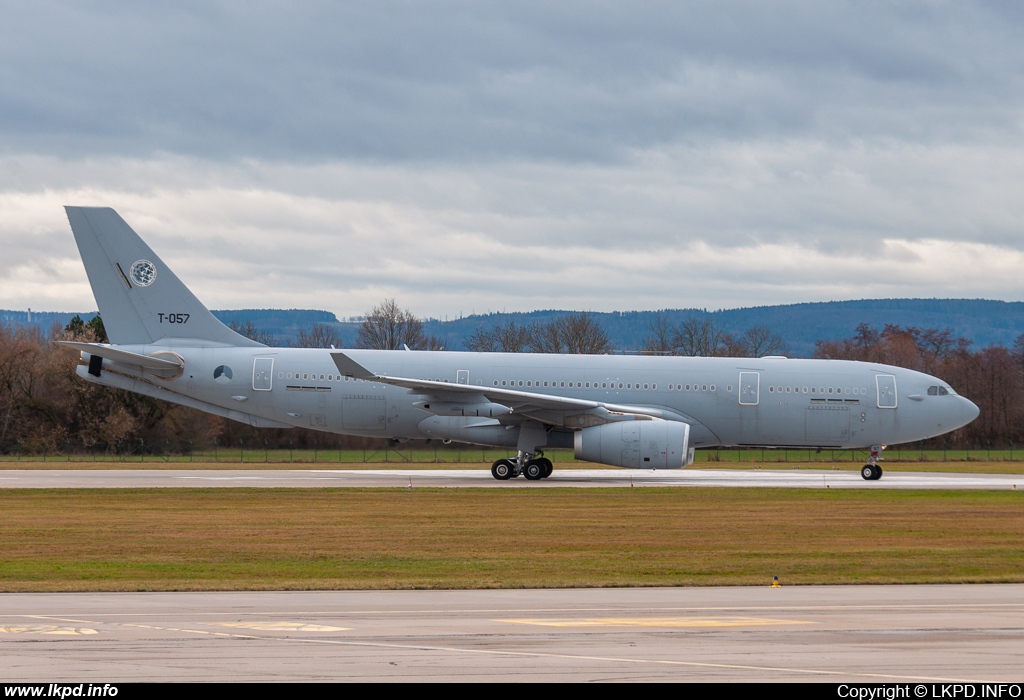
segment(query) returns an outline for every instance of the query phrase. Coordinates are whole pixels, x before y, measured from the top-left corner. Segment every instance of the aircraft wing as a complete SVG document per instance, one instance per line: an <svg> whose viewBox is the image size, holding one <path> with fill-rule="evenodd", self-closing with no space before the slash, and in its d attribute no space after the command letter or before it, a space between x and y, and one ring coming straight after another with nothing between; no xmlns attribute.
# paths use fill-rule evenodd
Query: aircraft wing
<svg viewBox="0 0 1024 700"><path fill-rule="evenodd" d="M440 397L449 401L461 398L480 401L480 396L488 401L506 406L520 414L537 412L617 414L628 414L653 417L686 422L683 417L669 410L651 407L614 404L596 401L492 387L374 374L342 352L332 353L332 358L341 373L354 378L408 388L410 392Z"/></svg>

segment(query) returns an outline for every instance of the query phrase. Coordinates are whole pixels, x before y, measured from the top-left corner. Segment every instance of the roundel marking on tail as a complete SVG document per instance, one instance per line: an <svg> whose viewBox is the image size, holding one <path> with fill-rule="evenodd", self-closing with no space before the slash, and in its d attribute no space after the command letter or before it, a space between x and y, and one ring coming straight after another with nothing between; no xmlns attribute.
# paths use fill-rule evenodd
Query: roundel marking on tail
<svg viewBox="0 0 1024 700"><path fill-rule="evenodd" d="M156 266L148 260L138 260L130 267L130 274L131 278L138 286L145 287L150 285L155 281L157 274Z"/></svg>

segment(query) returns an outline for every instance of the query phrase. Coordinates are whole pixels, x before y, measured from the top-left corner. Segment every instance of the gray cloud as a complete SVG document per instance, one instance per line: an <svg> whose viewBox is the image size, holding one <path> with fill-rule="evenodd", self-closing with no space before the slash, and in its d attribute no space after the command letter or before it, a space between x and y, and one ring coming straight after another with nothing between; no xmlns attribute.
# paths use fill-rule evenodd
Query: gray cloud
<svg viewBox="0 0 1024 700"><path fill-rule="evenodd" d="M644 152L625 163L594 165L532 163L401 167L360 163L305 165L253 162L238 165L191 159L69 161L35 157L0 159L0 172L18 172L19 190L0 180L0 240L17 242L0 277L0 306L43 308L33 294L66 301L55 308L80 308L85 279L61 204L113 205L210 305L219 308L258 306L327 308L346 316L361 313L385 296L397 296L421 313L439 316L470 310L570 307L600 310L697 306L716 308L776 302L892 296L952 296L1020 298L1019 268L1024 264L1024 240L1018 235L1024 212L1018 193L1024 182L1024 147L988 152L965 148L835 149L817 142L769 142ZM978 175L996 172L1004 184L998 189L978 185Z"/></svg>
<svg viewBox="0 0 1024 700"><path fill-rule="evenodd" d="M115 205L212 307L303 306L356 314L390 295L426 314L563 306L599 310L685 306L717 307L872 296L977 296L1018 299L1024 248L1023 9L995 3L458 3L39 3L5 6L0 17L0 307L84 308L88 287L60 205Z"/></svg>
<svg viewBox="0 0 1024 700"><path fill-rule="evenodd" d="M45 2L10 6L0 26L0 134L8 152L30 151L66 155L183 153L198 156L322 160L353 158L381 160L616 159L628 151L708 138L753 139L813 134L828 139L883 135L917 141L978 138L992 131L1017 131L1021 104L1020 12L997 5L764 3L518 3L510 6L473 3L196 3L146 4Z"/></svg>

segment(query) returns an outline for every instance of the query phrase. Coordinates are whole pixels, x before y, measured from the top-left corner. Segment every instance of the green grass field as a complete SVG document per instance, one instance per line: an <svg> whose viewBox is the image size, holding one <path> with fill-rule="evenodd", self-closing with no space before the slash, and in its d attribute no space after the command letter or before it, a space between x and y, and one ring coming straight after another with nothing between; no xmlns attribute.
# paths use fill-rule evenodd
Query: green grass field
<svg viewBox="0 0 1024 700"><path fill-rule="evenodd" d="M768 585L775 574L786 584L1024 582L1024 491L883 491L659 488L655 489L282 489L0 490L0 591L441 588L712 585Z"/></svg>

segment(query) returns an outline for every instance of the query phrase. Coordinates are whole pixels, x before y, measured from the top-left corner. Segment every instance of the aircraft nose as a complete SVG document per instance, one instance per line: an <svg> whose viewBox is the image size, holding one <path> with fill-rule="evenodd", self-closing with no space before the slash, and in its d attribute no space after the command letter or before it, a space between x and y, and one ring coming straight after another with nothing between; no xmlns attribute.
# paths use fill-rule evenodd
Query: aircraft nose
<svg viewBox="0 0 1024 700"><path fill-rule="evenodd" d="M961 410L963 421L962 425L967 425L980 415L980 410L978 406L968 399L961 397Z"/></svg>

